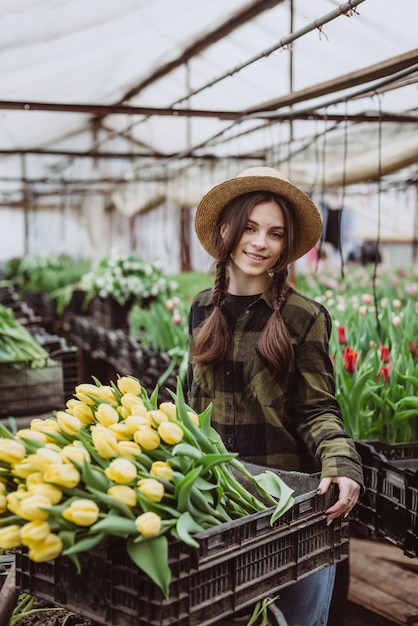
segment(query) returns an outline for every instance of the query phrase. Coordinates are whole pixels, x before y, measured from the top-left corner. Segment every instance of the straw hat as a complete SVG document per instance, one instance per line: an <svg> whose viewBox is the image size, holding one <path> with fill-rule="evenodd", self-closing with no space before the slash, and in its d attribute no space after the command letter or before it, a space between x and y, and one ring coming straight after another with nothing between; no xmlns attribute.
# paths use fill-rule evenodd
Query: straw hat
<svg viewBox="0 0 418 626"><path fill-rule="evenodd" d="M249 192L258 191L269 191L286 197L294 206L298 236L298 244L290 261L294 261L308 252L318 241L322 233L322 220L319 212L312 200L302 191L283 176L278 170L268 167L254 167L245 170L233 178L227 180L215 186L202 198L197 207L195 218L195 227L196 233L203 247L211 256L215 257L214 235L219 216L226 204L237 197Z"/></svg>

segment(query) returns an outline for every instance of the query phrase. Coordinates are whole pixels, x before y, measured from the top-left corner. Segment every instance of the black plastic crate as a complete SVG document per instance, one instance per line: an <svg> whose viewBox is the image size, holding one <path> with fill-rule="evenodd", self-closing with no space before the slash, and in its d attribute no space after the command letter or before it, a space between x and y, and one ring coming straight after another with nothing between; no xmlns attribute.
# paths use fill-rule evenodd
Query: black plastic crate
<svg viewBox="0 0 418 626"><path fill-rule="evenodd" d="M362 458L366 491L361 496L357 505L352 513L351 517L377 535L382 537L403 549L405 554L412 557L418 556L418 536L417 519L418 497L418 442L393 444L377 441L357 441L356 446Z"/></svg>
<svg viewBox="0 0 418 626"><path fill-rule="evenodd" d="M61 363L63 379L63 405L70 399L73 398L76 385L78 385L80 381L79 354L79 349L75 346L66 346L51 353L51 357L58 362Z"/></svg>
<svg viewBox="0 0 418 626"><path fill-rule="evenodd" d="M13 362L0 364L0 416L27 416L40 414L55 409L62 408L63 394L63 377L61 364L48 358L42 365L28 362Z"/></svg>
<svg viewBox="0 0 418 626"><path fill-rule="evenodd" d="M51 298L48 293L44 292L29 291L25 291L22 295L24 301L32 308L36 315L40 316L42 319L43 326L53 326L57 319L57 298Z"/></svg>
<svg viewBox="0 0 418 626"><path fill-rule="evenodd" d="M129 330L129 315L132 305L130 301L123 305L120 304L112 298L102 298L97 296L92 299L90 306L90 314L97 323L108 329L118 329Z"/></svg>
<svg viewBox="0 0 418 626"><path fill-rule="evenodd" d="M11 307L17 303L20 299L18 293L13 285L6 285L0 287L0 304L7 307Z"/></svg>
<svg viewBox="0 0 418 626"><path fill-rule="evenodd" d="M337 498L337 487L333 484L328 493L321 497L314 490L296 496L295 505L271 526L270 521L272 509L221 525L196 534L200 547L195 549L172 539L169 543L169 559L172 575L169 598L165 598L158 587L135 567L127 555L122 541L107 549L95 550L80 555L82 574L78 576L73 565L66 557L60 557L54 561L38 564L31 562L24 551L18 553L16 559L16 584L19 589L78 613L106 626L206 626L252 605L270 594L327 566L344 560L348 555L348 521L340 517L327 527L325 511ZM316 489L319 480L308 475L292 473L312 488ZM285 473L281 473L285 481L292 486Z"/></svg>
<svg viewBox="0 0 418 626"><path fill-rule="evenodd" d="M91 318L70 314L67 319L66 327L70 340L79 347L85 351L90 352L96 347L97 323Z"/></svg>

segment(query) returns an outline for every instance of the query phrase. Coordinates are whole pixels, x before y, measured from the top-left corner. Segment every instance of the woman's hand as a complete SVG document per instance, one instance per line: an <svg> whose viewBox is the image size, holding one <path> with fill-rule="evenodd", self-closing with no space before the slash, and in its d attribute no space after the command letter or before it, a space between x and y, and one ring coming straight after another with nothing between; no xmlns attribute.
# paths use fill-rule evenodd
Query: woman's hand
<svg viewBox="0 0 418 626"><path fill-rule="evenodd" d="M360 493L361 486L351 478L339 476L333 477L325 477L321 479L318 489L319 494L324 495L327 491L331 483L337 483L339 487L339 497L336 503L328 509L326 510L327 518L327 524L331 524L332 520L342 515L347 516L357 503Z"/></svg>

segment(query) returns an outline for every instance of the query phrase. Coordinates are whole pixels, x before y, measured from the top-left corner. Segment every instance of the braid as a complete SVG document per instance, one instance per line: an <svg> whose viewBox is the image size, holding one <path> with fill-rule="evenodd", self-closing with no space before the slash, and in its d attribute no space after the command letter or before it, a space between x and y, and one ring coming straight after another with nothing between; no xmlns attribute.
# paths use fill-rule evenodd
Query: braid
<svg viewBox="0 0 418 626"><path fill-rule="evenodd" d="M288 287L288 269L287 267L275 275L275 279L272 286L272 298L274 311L279 312L283 303L285 299Z"/></svg>
<svg viewBox="0 0 418 626"><path fill-rule="evenodd" d="M222 307L225 301L227 281L226 276L226 264L221 262L216 264L216 269L215 282L213 290L213 300L214 308L211 314L200 327L193 338L192 345L192 362L199 366L207 365L224 358L228 349L231 339L231 332L226 319L222 311Z"/></svg>
<svg viewBox="0 0 418 626"><path fill-rule="evenodd" d="M213 292L213 303L216 308L221 308L224 303L225 299L226 291L226 265L222 263L216 263L216 271Z"/></svg>
<svg viewBox="0 0 418 626"><path fill-rule="evenodd" d="M275 371L279 375L286 371L288 365L292 354L291 339L287 328L282 318L280 311L286 296L288 285L287 279L288 273L287 268L282 271L274 275L272 290L272 300L274 311L269 320L260 338L259 347L261 353Z"/></svg>

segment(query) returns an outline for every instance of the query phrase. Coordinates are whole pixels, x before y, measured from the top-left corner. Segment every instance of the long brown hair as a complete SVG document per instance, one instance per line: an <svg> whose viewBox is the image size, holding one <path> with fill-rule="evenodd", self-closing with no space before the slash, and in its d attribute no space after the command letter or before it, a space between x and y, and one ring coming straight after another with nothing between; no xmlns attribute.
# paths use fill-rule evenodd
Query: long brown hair
<svg viewBox="0 0 418 626"><path fill-rule="evenodd" d="M227 267L231 254L238 244L247 225L250 213L257 204L273 201L277 203L283 211L285 219L284 247L281 256L273 269L272 288L272 302L274 311L261 334L258 347L261 354L278 375L285 371L291 356L291 342L288 330L283 321L280 311L288 289L288 262L297 243L297 236L293 208L288 199L273 193L261 191L244 194L230 201L223 209L219 217L214 237L214 243L216 251L215 264L215 281L212 294L214 309L196 333L191 342L192 362L199 367L220 361L225 358L232 338L231 330L223 313L228 284L227 277ZM221 226L225 226L223 238L221 232Z"/></svg>

